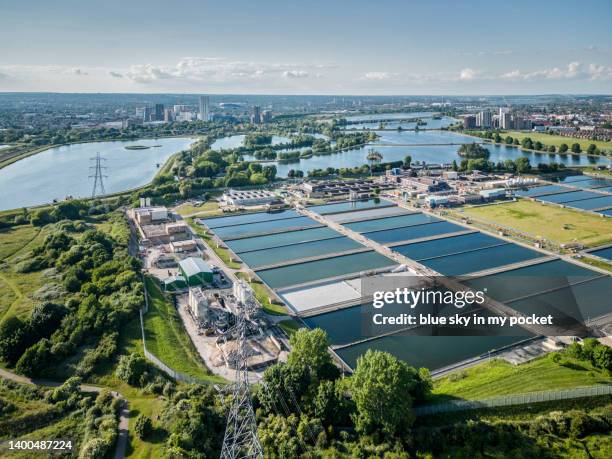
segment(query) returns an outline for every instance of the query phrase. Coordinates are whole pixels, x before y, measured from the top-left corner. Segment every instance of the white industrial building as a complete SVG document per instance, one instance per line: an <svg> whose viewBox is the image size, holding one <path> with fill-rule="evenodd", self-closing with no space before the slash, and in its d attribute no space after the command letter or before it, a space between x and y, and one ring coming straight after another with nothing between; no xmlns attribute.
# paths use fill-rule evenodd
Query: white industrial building
<svg viewBox="0 0 612 459"><path fill-rule="evenodd" d="M226 203L226 205L237 207L247 206L257 206L271 204L278 199L274 193L266 190L243 190L239 191L235 190L229 190L223 194L222 201Z"/></svg>
<svg viewBox="0 0 612 459"><path fill-rule="evenodd" d="M208 320L209 306L209 302L201 288L195 287L197 288L190 288L189 291L188 304L192 314L196 319L204 320Z"/></svg>

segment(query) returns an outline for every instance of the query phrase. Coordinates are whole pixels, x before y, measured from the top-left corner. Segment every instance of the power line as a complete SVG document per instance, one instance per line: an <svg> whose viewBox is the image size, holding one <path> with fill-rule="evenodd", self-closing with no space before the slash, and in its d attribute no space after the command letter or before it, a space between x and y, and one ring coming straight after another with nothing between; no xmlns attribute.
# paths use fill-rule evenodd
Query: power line
<svg viewBox="0 0 612 459"><path fill-rule="evenodd" d="M230 388L232 396L232 405L228 414L221 455L221 459L258 459L263 458L263 451L257 435L257 427L250 392L250 385L248 377L248 369L247 334L250 315L257 307L251 291L243 281L237 281L234 285L236 324L231 330L237 334L236 340L237 344L235 352L231 356L236 370L235 381Z"/></svg>
<svg viewBox="0 0 612 459"><path fill-rule="evenodd" d="M91 197L94 198L97 196L104 196L106 193L103 181L103 178L108 178L108 175L103 175L103 170L107 170L108 167L102 166L102 161L106 161L106 158L101 157L99 151L95 157L90 158L90 160L95 161L95 166L91 166L90 169L95 169L94 175L90 175L89 178L94 178L94 183Z"/></svg>

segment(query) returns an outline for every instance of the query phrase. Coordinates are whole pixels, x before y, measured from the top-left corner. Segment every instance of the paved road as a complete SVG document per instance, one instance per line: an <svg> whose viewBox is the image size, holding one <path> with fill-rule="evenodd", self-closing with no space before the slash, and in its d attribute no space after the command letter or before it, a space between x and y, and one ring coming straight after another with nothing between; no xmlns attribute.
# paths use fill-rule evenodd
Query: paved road
<svg viewBox="0 0 612 459"><path fill-rule="evenodd" d="M111 391L113 397L121 399L121 403L118 436L116 441L114 459L124 459L127 446L129 427L129 406L127 402L119 392ZM62 383L43 379L34 379L13 373L7 370L0 368L0 377L9 380L23 384L27 384L39 386L54 387L59 387ZM97 386L82 384L84 385L80 385L80 391L88 393L99 393L106 388Z"/></svg>

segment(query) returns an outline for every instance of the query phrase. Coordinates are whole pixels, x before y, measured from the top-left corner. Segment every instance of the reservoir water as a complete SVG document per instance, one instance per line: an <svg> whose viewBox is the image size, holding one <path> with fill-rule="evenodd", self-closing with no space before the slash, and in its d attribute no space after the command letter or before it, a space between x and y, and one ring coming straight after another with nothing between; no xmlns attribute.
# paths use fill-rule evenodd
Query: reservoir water
<svg viewBox="0 0 612 459"><path fill-rule="evenodd" d="M278 175L282 177L287 176L288 171L292 169L299 169L305 172L314 169L323 169L328 167L341 168L350 168L367 164L367 156L370 149L374 148L383 155L383 162L401 161L409 154L413 161L423 161L436 164L462 160L457 153L460 144L478 142L480 139L448 131L405 131L401 132L391 131L376 131L381 136L375 143L356 149L328 155L313 156L289 162L276 163ZM548 163L553 162L562 163L569 166L607 164L611 163L610 158L573 154L560 155L552 153L524 151L516 147L491 144L484 144L490 152L489 160L495 163L509 159L515 160L520 157L527 157L534 166L540 163ZM244 159L253 159L246 155ZM397 146L406 144L410 146Z"/></svg>
<svg viewBox="0 0 612 459"><path fill-rule="evenodd" d="M23 159L0 169L0 210L51 203L54 199L63 200L66 196L87 197L91 195L93 184L90 168L93 164L90 159L99 152L106 160L103 165L107 167L104 183L106 192L113 193L141 186L149 182L158 171L157 165L163 165L172 154L188 148L194 140L187 138L163 138L129 141L116 141L83 143L51 148L42 152ZM151 147L147 149L126 150L125 145L143 145Z"/></svg>
<svg viewBox="0 0 612 459"><path fill-rule="evenodd" d="M245 252L277 247L281 247L287 245L307 242L335 238L341 236L339 233L327 227L316 228L285 232L281 233L226 241L228 247L238 254Z"/></svg>
<svg viewBox="0 0 612 459"><path fill-rule="evenodd" d="M385 267L389 267L395 265L394 261L381 255L374 251L341 256L276 268L258 271L257 274L262 280L272 288L275 289L308 282L316 280Z"/></svg>

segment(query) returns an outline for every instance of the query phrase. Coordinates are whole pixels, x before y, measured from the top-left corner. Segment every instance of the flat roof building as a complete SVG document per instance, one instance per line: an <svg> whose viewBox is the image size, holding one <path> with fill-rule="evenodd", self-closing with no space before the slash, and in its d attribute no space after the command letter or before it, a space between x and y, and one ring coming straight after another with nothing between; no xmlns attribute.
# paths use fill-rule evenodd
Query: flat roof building
<svg viewBox="0 0 612 459"><path fill-rule="evenodd" d="M243 190L239 191L235 190L230 190L223 194L222 199L226 204L237 207L244 206L255 206L271 204L278 199L274 193L266 190Z"/></svg>

